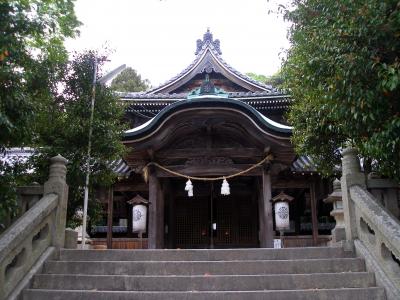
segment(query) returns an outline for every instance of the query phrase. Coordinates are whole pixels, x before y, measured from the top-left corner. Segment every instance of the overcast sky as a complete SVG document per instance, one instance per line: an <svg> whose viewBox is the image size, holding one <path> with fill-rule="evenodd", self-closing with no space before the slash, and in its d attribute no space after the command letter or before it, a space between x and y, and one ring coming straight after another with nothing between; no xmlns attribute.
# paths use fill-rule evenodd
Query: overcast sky
<svg viewBox="0 0 400 300"><path fill-rule="evenodd" d="M214 39L220 39L222 56L226 62L243 73L252 72L267 75L271 75L279 69L283 49L287 49L289 44L286 38L287 24L274 14L268 14L268 10L273 4L266 0L249 0L245 1L233 0L95 0L77 0L75 4L75 10L79 19L83 24L80 37L74 40L67 40L67 50L100 49L105 45L114 50L107 68L109 70L123 64L133 67L145 78L149 79L154 87L172 77L181 71L193 61L197 38L202 38L208 27L214 35Z"/></svg>

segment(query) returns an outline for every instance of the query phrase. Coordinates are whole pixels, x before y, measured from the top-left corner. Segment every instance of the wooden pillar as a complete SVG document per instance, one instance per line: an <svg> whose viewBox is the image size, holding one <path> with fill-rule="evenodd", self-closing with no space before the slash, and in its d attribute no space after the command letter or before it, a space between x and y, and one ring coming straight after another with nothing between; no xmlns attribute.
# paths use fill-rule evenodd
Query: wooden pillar
<svg viewBox="0 0 400 300"><path fill-rule="evenodd" d="M312 221L312 229L313 245L316 246L318 245L318 227L317 208L316 197L315 186L315 182L312 182L310 186L311 213Z"/></svg>
<svg viewBox="0 0 400 300"><path fill-rule="evenodd" d="M108 249L112 249L112 235L113 215L113 187L110 187L109 189L107 215L107 247Z"/></svg>
<svg viewBox="0 0 400 300"><path fill-rule="evenodd" d="M157 178L154 168L149 171L149 203L150 201L149 209L148 248L151 249L159 249L164 247L164 199L159 178Z"/></svg>
<svg viewBox="0 0 400 300"><path fill-rule="evenodd" d="M169 239L168 246L169 248L173 248L175 247L176 235L176 209L175 205L176 205L175 201L175 197L170 194L169 199L168 197L169 203L169 216L168 233Z"/></svg>
<svg viewBox="0 0 400 300"><path fill-rule="evenodd" d="M261 195L259 204L260 222L260 247L267 248L273 248L273 243L274 235L273 226L272 205L271 201L272 195L271 179L271 175L267 171L263 169L262 176Z"/></svg>
<svg viewBox="0 0 400 300"><path fill-rule="evenodd" d="M164 218L163 225L164 223L163 232L164 243L163 245L164 247L173 248L171 236L172 236L172 232L174 212L175 210L173 206L174 201L171 190L172 190L171 183L169 178L164 178L162 182L162 192L160 196L162 197L163 201L163 206L164 206L163 210L166 214L163 214ZM165 236L166 234L165 229L168 228L167 237Z"/></svg>

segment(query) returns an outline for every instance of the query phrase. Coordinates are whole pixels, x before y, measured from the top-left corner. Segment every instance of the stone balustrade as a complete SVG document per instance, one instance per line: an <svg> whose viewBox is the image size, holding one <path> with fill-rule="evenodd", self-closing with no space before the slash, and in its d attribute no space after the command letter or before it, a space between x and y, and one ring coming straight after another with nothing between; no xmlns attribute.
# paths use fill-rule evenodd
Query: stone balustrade
<svg viewBox="0 0 400 300"><path fill-rule="evenodd" d="M64 247L64 242L66 215L68 192L68 187L65 181L67 160L60 156L56 156L51 159L50 173L49 179L44 186L44 196L34 204L0 236L0 300L7 299L17 299L20 292L34 274L34 271L41 267L43 261L47 258L57 254L59 248Z"/></svg>
<svg viewBox="0 0 400 300"><path fill-rule="evenodd" d="M19 211L18 218L35 205L43 196L43 186L36 183L29 186L25 186L19 187L17 188L17 192L19 197L18 202Z"/></svg>
<svg viewBox="0 0 400 300"><path fill-rule="evenodd" d="M398 184L392 180L388 179L378 178L374 178L371 174L368 176L367 185L368 190L374 197L374 198L378 200L380 204L394 216L400 220L400 188Z"/></svg>
<svg viewBox="0 0 400 300"><path fill-rule="evenodd" d="M368 191L367 187L372 188L376 188L376 183L370 181L361 173L357 153L354 149L345 149L343 152L342 176L341 181L346 235L347 245L354 243L357 253L365 258L368 269L375 272L377 283L385 288L388 299L400 299L400 223L398 218L393 213L393 209L388 208L393 206L392 202L388 207ZM385 199L398 199L393 196ZM384 192L382 188L383 184L380 184L381 192ZM392 190L396 186L390 186Z"/></svg>

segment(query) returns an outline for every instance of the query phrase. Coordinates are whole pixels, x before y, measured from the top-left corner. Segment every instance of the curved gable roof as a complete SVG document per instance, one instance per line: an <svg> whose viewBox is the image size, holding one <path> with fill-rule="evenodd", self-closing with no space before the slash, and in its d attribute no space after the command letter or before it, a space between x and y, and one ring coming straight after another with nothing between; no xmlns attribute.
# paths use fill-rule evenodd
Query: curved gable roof
<svg viewBox="0 0 400 300"><path fill-rule="evenodd" d="M195 98L179 101L172 104L166 107L153 118L147 122L133 129L126 131L123 140L127 142L137 142L149 138L157 132L163 125L166 121L174 117L178 114L190 110L212 109L215 111L219 109L234 111L244 116L248 119L263 133L277 139L289 140L292 131L291 127L278 123L266 117L249 105L241 101L227 98L222 98L210 95L206 95Z"/></svg>
<svg viewBox="0 0 400 300"><path fill-rule="evenodd" d="M214 40L212 33L208 30L204 35L202 40L197 40L196 58L190 65L177 75L159 86L146 92L145 94L149 94L172 93L180 87L195 77L197 74L214 72L219 73L236 84L246 89L251 92L263 92L261 91L273 92L277 90L271 86L261 83L239 72L223 60L221 56L220 43L218 39Z"/></svg>

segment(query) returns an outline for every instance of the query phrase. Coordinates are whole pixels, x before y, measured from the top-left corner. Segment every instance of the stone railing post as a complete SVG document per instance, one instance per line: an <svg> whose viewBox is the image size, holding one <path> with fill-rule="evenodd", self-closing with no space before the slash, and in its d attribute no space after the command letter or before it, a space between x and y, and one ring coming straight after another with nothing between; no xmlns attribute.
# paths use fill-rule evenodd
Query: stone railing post
<svg viewBox="0 0 400 300"><path fill-rule="evenodd" d="M359 185L365 188L366 186L366 179L364 175L360 169L360 163L357 154L357 150L353 148L345 148L342 153L342 172L341 185L344 215L346 238L347 241L352 241L358 237L356 219L355 211L355 207L354 203L351 198L349 188L353 185Z"/></svg>
<svg viewBox="0 0 400 300"><path fill-rule="evenodd" d="M49 178L44 185L44 195L51 194L58 194L58 203L56 211L54 234L52 238L52 245L57 249L63 248L65 239L66 219L67 208L68 200L68 186L66 183L66 165L69 161L60 155L58 155L50 159L51 163L50 167Z"/></svg>

